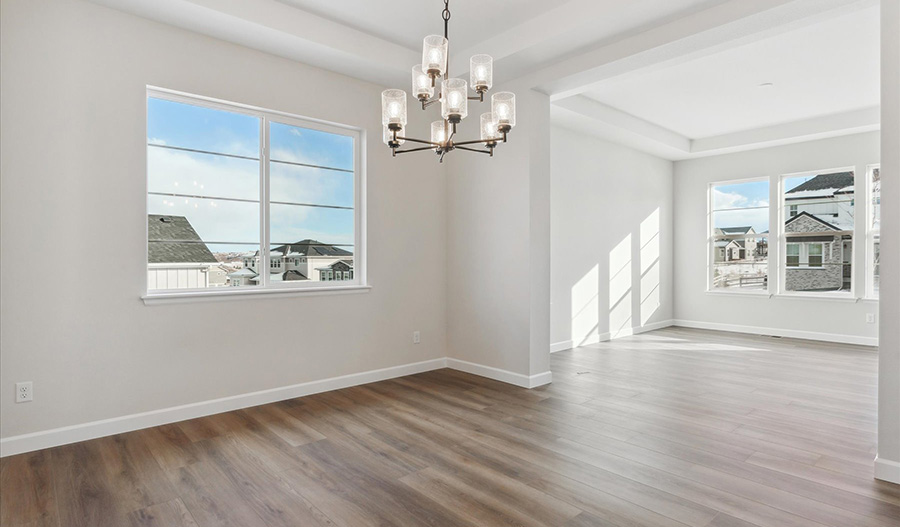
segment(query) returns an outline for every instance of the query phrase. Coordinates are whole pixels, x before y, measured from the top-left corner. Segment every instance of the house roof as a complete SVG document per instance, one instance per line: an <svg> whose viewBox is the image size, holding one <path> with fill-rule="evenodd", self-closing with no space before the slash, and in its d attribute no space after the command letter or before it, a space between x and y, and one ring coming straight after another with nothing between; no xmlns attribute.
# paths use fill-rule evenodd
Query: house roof
<svg viewBox="0 0 900 527"><path fill-rule="evenodd" d="M186 218L182 216L175 216L148 214L148 263L215 263L217 260Z"/></svg>
<svg viewBox="0 0 900 527"><path fill-rule="evenodd" d="M353 253L339 247L333 245L325 244L316 240L307 239L294 243L274 248L272 251L296 253L303 255L315 257L318 256L352 256Z"/></svg>
<svg viewBox="0 0 900 527"><path fill-rule="evenodd" d="M786 192L786 194L794 194L795 198L804 197L821 197L833 195L834 192L821 192L824 191L837 191L854 185L854 172L838 172L840 173L822 174L818 175L796 187Z"/></svg>
<svg viewBox="0 0 900 527"><path fill-rule="evenodd" d="M747 234L754 229L750 226L742 226L740 227L730 227L718 228L722 233L727 235L742 234Z"/></svg>
<svg viewBox="0 0 900 527"><path fill-rule="evenodd" d="M807 217L812 219L833 230L838 231L843 230L831 223L825 221L820 218L805 211L803 211L798 214L792 217L785 221L785 225L788 225L802 217Z"/></svg>

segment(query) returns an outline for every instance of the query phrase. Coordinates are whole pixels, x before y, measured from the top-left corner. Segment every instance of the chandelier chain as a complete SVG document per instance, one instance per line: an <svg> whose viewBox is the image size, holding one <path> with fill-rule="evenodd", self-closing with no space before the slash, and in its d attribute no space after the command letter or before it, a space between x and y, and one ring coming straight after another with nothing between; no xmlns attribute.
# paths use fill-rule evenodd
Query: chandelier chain
<svg viewBox="0 0 900 527"><path fill-rule="evenodd" d="M445 7L442 13L442 18L444 21L444 38L448 38L449 21L451 17L451 14L449 10L449 0L444 0Z"/></svg>

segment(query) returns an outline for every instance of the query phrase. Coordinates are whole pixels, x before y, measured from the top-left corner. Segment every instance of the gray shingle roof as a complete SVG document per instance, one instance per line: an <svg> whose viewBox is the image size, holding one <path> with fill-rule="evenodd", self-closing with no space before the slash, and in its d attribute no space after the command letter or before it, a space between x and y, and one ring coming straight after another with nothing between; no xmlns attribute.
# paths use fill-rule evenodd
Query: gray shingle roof
<svg viewBox="0 0 900 527"><path fill-rule="evenodd" d="M196 232L188 220L182 216L173 216L149 214L148 219L148 263L215 263L217 260Z"/></svg>
<svg viewBox="0 0 900 527"><path fill-rule="evenodd" d="M787 194L804 191L810 191L832 189L840 189L854 185L854 172L839 172L841 173L821 174L788 191Z"/></svg>
<svg viewBox="0 0 900 527"><path fill-rule="evenodd" d="M287 254L289 246L291 252L301 253L307 256L352 256L353 253L338 247L326 244L315 240L307 239L292 244L279 246L272 250L277 251Z"/></svg>

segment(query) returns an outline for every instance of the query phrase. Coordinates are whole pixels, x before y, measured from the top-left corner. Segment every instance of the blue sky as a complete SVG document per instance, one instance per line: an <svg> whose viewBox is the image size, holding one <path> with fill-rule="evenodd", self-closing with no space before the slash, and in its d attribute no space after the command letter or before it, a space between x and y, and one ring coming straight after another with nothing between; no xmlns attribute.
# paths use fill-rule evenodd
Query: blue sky
<svg viewBox="0 0 900 527"><path fill-rule="evenodd" d="M148 189L153 192L205 197L148 196L148 213L186 216L203 240L224 244L208 243L211 251L256 250L259 239L259 203L235 202L216 198L233 198L257 201L259 197L259 161L179 151L148 146ZM273 122L270 126L270 196L272 201L345 207L354 207L353 154L353 138ZM159 99L148 98L148 143L160 144L257 158L259 153L259 118ZM270 210L270 239L273 244L293 243L309 237L326 243L353 244L353 210L291 205L273 205ZM339 170L295 166L274 161L305 163Z"/></svg>

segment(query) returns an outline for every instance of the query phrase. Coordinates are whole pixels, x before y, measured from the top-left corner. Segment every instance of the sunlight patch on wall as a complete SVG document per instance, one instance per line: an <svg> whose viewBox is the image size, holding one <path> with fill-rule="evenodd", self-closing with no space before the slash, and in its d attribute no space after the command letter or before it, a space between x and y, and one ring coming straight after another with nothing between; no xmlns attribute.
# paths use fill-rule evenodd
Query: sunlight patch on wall
<svg viewBox="0 0 900 527"><path fill-rule="evenodd" d="M646 325L651 318L661 306L660 283L660 209L658 208L641 223L640 229L641 245L640 255L641 283L640 288L641 294L640 317L642 326Z"/></svg>
<svg viewBox="0 0 900 527"><path fill-rule="evenodd" d="M571 333L573 342L576 346L598 342L598 331L600 307L599 290L599 265L595 265L592 269L585 274L571 289L571 310L572 316Z"/></svg>
<svg viewBox="0 0 900 527"><path fill-rule="evenodd" d="M609 258L609 329L611 338L615 338L627 330L631 330L632 308L631 294L632 286L631 248L632 242L632 237L629 233L610 253Z"/></svg>

